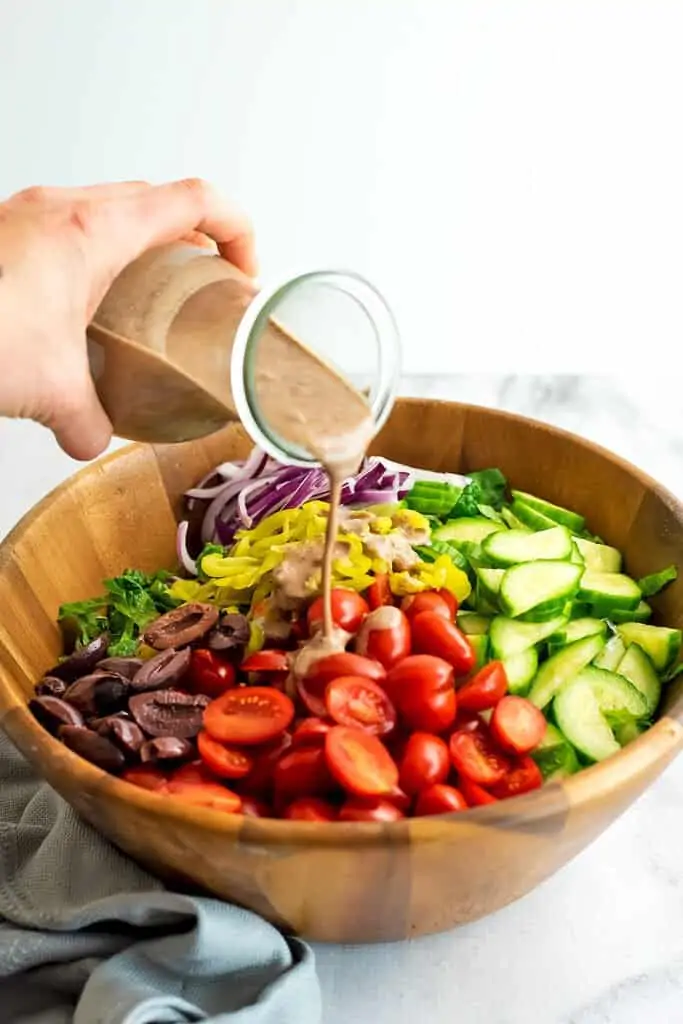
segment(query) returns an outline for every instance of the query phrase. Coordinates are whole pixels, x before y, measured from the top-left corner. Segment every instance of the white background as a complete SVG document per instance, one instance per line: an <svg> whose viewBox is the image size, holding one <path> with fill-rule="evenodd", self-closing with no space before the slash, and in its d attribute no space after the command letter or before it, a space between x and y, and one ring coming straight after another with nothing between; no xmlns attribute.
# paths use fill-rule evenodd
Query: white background
<svg viewBox="0 0 683 1024"><path fill-rule="evenodd" d="M34 183L69 184L135 177L158 180L187 175L205 175L246 207L256 221L264 276L329 262L365 272L388 294L404 336L406 373L487 370L657 368L667 346L678 343L682 335L683 225L683 3L646 0L230 0L0 0L0 195Z"/></svg>

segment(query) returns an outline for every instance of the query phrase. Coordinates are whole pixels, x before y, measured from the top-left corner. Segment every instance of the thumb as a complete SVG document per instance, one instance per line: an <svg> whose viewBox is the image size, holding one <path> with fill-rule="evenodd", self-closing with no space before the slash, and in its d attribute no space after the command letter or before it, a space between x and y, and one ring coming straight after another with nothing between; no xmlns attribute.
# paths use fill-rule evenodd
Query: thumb
<svg viewBox="0 0 683 1024"><path fill-rule="evenodd" d="M72 381L70 398L58 401L47 424L53 432L60 447L71 457L80 461L88 461L97 457L107 448L112 436L112 425L98 398L92 378L86 368L84 376L78 385Z"/></svg>

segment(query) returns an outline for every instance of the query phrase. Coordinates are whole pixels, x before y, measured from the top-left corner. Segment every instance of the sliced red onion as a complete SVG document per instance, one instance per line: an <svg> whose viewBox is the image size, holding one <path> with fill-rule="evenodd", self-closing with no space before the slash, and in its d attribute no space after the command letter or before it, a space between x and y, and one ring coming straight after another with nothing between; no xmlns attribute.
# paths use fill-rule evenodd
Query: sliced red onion
<svg viewBox="0 0 683 1024"><path fill-rule="evenodd" d="M180 564L187 572L194 576L197 574L197 566L195 560L190 556L187 545L187 538L189 525L188 521L182 521L178 527L176 539L177 556Z"/></svg>

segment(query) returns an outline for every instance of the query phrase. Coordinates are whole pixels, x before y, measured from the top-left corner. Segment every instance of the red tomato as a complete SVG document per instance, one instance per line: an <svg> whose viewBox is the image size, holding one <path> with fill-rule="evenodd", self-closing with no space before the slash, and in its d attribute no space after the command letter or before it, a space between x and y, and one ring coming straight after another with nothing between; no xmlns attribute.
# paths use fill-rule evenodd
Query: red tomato
<svg viewBox="0 0 683 1024"><path fill-rule="evenodd" d="M468 731L486 731L486 724L484 720L478 713L461 708L458 701L458 708L456 718L454 725L454 731L459 731L463 730ZM459 699L459 691L456 692Z"/></svg>
<svg viewBox="0 0 683 1024"><path fill-rule="evenodd" d="M329 682L341 676L360 676L380 683L386 678L386 672L382 664L376 661L351 652L339 652L328 655L313 662L304 680L297 680L297 689L303 702L311 713L319 717L326 717L325 691Z"/></svg>
<svg viewBox="0 0 683 1024"><path fill-rule="evenodd" d="M152 765L145 764L127 768L122 772L120 777L131 784L151 791L162 792L166 790L168 781L167 776L157 768Z"/></svg>
<svg viewBox="0 0 683 1024"><path fill-rule="evenodd" d="M454 621L459 607L458 600L452 592L445 588L439 588L436 592L447 604L451 612L451 620Z"/></svg>
<svg viewBox="0 0 683 1024"><path fill-rule="evenodd" d="M508 682L503 664L499 661L491 661L481 669L457 691L458 705L461 710L480 711L493 708L507 692Z"/></svg>
<svg viewBox="0 0 683 1024"><path fill-rule="evenodd" d="M510 767L509 760L497 751L488 735L482 730L477 729L473 731L461 730L453 733L450 738L449 748L452 764L458 773L483 786L491 786L503 779Z"/></svg>
<svg viewBox="0 0 683 1024"><path fill-rule="evenodd" d="M393 803L388 800L380 798L369 798L349 797L343 805L339 813L338 820L349 822L353 821L382 822L388 822L400 820L405 817L402 811Z"/></svg>
<svg viewBox="0 0 683 1024"><path fill-rule="evenodd" d="M292 802L284 811L283 817L290 820L322 822L336 821L337 817L337 811L333 804L323 799L316 797L300 797Z"/></svg>
<svg viewBox="0 0 683 1024"><path fill-rule="evenodd" d="M456 716L457 706L456 690L452 689L450 691L424 694L417 692L404 696L400 708L404 723L412 729L436 734L446 732L453 724Z"/></svg>
<svg viewBox="0 0 683 1024"><path fill-rule="evenodd" d="M192 692L205 695L214 698L221 696L224 692L234 686L236 677L233 665L217 656L215 652L205 649L197 649L192 651L188 675L189 687Z"/></svg>
<svg viewBox="0 0 683 1024"><path fill-rule="evenodd" d="M520 696L509 695L502 698L495 706L490 724L492 736L504 750L518 754L524 754L534 749L542 740L547 728L546 720L542 712L530 701Z"/></svg>
<svg viewBox="0 0 683 1024"><path fill-rule="evenodd" d="M393 604L393 596L390 587L388 574L382 574L376 576L374 581L368 589L366 593L368 603L371 610L374 610L382 606Z"/></svg>
<svg viewBox="0 0 683 1024"><path fill-rule="evenodd" d="M263 649L248 656L242 663L240 669L244 672L267 672L286 673L289 669L288 653L286 651L273 649Z"/></svg>
<svg viewBox="0 0 683 1024"><path fill-rule="evenodd" d="M349 633L356 633L369 610L368 604L360 594L352 590L334 587L331 591L331 606L333 623ZM324 599L320 596L308 607L307 618L308 627L311 634L322 627L324 615Z"/></svg>
<svg viewBox="0 0 683 1024"><path fill-rule="evenodd" d="M461 676L467 675L473 668L476 660L474 650L464 634L457 627L454 622L448 621L442 616L433 611L426 611L415 616L411 623L413 644L416 651L443 658L453 667L456 675Z"/></svg>
<svg viewBox="0 0 683 1024"><path fill-rule="evenodd" d="M275 791L278 802L291 802L295 797L327 794L334 786L334 781L328 769L324 748L320 746L294 749L282 757L275 766L273 776Z"/></svg>
<svg viewBox="0 0 683 1024"><path fill-rule="evenodd" d="M268 741L287 729L294 716L294 705L286 694L268 687L241 687L229 691L209 704L204 711L204 727L213 739L226 744L255 745Z"/></svg>
<svg viewBox="0 0 683 1024"><path fill-rule="evenodd" d="M376 682L357 676L342 676L329 683L326 690L325 701L328 714L337 724L360 728L369 733L383 735L391 732L396 723L396 711L384 690Z"/></svg>
<svg viewBox="0 0 683 1024"><path fill-rule="evenodd" d="M206 731L202 729L197 738L198 750L202 760L211 771L220 778L235 779L243 778L250 772L254 765L253 757L241 750L227 747L213 739Z"/></svg>
<svg viewBox="0 0 683 1024"><path fill-rule="evenodd" d="M469 807L485 805L498 802L496 797L480 786L463 775L459 779L458 785Z"/></svg>
<svg viewBox="0 0 683 1024"><path fill-rule="evenodd" d="M437 783L421 791L418 796L415 809L415 816L437 815L467 809L467 804L461 792L453 786Z"/></svg>
<svg viewBox="0 0 683 1024"><path fill-rule="evenodd" d="M263 818L274 817L274 813L266 802L251 796L245 795L241 797L242 804L241 809L241 813L246 816Z"/></svg>
<svg viewBox="0 0 683 1024"><path fill-rule="evenodd" d="M450 758L448 748L445 742L437 736L423 732L415 732L408 741L399 768L399 784L407 794L412 795L434 784L445 782L450 772Z"/></svg>
<svg viewBox="0 0 683 1024"><path fill-rule="evenodd" d="M424 591L414 594L410 594L403 598L401 605L401 609L407 616L411 622L419 614L424 611L432 611L450 621L454 620L449 605L438 592L433 591Z"/></svg>
<svg viewBox="0 0 683 1024"><path fill-rule="evenodd" d="M453 681L453 670L450 664L442 659L429 655L411 655L389 671L386 682L386 688L398 711L404 725L413 730L434 733L443 732L453 724L458 706Z"/></svg>
<svg viewBox="0 0 683 1024"><path fill-rule="evenodd" d="M542 774L535 761L530 757L525 755L519 758L514 762L511 770L497 783L491 787L491 791L496 798L501 799L522 794L541 787L543 783Z"/></svg>
<svg viewBox="0 0 683 1024"><path fill-rule="evenodd" d="M171 795L179 798L187 803L229 813L239 813L241 805L240 797L236 794L218 783L210 782L195 782L173 779L169 782L167 792Z"/></svg>
<svg viewBox="0 0 683 1024"><path fill-rule="evenodd" d="M171 777L173 781L198 782L214 782L218 781L216 777L202 761L195 761L194 762L183 764L174 770Z"/></svg>
<svg viewBox="0 0 683 1024"><path fill-rule="evenodd" d="M408 619L401 610L391 605L386 605L369 613L364 620L356 638L356 653L378 660L387 670L410 654L411 634Z"/></svg>
<svg viewBox="0 0 683 1024"><path fill-rule="evenodd" d="M273 775L275 767L279 760L290 748L292 740L288 733L283 733L272 741L259 747L251 748L250 753L254 758L254 767L247 777L240 782L240 791L261 795L269 793L273 785Z"/></svg>
<svg viewBox="0 0 683 1024"><path fill-rule="evenodd" d="M325 736L331 727L331 723L318 717L309 717L304 719L297 725L292 737L292 746L296 748L304 746L321 746L324 744Z"/></svg>
<svg viewBox="0 0 683 1024"><path fill-rule="evenodd" d="M324 750L328 766L332 774L344 789L358 796L386 796L391 794L397 789L398 779L398 768L386 749L378 738L360 730L336 725L327 733Z"/></svg>

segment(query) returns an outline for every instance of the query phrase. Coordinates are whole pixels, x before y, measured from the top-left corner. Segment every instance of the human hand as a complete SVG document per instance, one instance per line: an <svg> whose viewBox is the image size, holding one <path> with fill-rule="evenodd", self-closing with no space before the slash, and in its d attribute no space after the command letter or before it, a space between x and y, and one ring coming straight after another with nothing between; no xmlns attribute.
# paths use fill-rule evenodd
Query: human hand
<svg viewBox="0 0 683 1024"><path fill-rule="evenodd" d="M141 182L105 184L81 188L29 188L0 203L0 415L33 419L51 428L63 450L76 459L89 460L104 451L111 437L111 425L97 397L87 361L86 327L117 274L147 249L183 238L206 244L213 239L222 255L252 277L257 272L252 226L242 213L221 199L207 183L196 178L154 186Z"/></svg>

